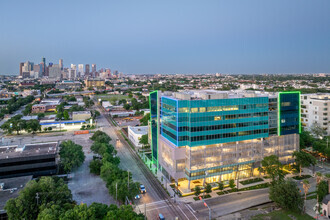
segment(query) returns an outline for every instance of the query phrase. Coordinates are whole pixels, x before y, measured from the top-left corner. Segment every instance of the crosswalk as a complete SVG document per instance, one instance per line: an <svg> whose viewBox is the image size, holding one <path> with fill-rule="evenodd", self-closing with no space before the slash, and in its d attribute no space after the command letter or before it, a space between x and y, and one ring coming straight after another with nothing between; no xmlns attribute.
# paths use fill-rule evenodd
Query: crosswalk
<svg viewBox="0 0 330 220"><path fill-rule="evenodd" d="M164 212L168 211L169 206L166 200L162 200L158 201L144 204L137 205L135 208L136 213L141 213L145 214L149 217L154 217L155 213ZM184 217L188 220L193 219L198 220L198 217L196 216L197 212L188 204L183 203L179 203L175 205L182 213Z"/></svg>

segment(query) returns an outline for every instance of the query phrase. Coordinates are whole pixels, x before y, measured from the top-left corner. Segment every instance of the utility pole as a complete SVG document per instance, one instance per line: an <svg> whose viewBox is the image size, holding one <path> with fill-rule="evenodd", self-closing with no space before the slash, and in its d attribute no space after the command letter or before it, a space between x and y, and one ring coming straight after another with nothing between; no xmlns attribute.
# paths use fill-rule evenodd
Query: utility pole
<svg viewBox="0 0 330 220"><path fill-rule="evenodd" d="M208 206L204 199L205 198L199 197L201 201L202 199L204 206L208 208L209 210L209 220L213 219L212 218L211 208Z"/></svg>
<svg viewBox="0 0 330 220"><path fill-rule="evenodd" d="M129 189L129 170L128 172L128 191Z"/></svg>
<svg viewBox="0 0 330 220"><path fill-rule="evenodd" d="M116 184L116 204L117 202L117 182Z"/></svg>
<svg viewBox="0 0 330 220"><path fill-rule="evenodd" d="M37 205L38 205L38 201L40 197L39 198L39 193L37 191L36 196L37 197L35 197L37 201Z"/></svg>

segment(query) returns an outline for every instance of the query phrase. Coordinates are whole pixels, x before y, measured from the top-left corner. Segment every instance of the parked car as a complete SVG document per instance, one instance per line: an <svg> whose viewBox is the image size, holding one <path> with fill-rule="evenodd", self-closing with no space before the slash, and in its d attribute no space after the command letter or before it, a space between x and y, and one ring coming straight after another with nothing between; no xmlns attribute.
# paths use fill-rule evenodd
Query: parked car
<svg viewBox="0 0 330 220"><path fill-rule="evenodd" d="M160 213L159 214L158 219L161 220L165 220L164 216Z"/></svg>
<svg viewBox="0 0 330 220"><path fill-rule="evenodd" d="M146 189L144 185L142 183L140 186L140 192L143 193L141 194L146 193Z"/></svg>

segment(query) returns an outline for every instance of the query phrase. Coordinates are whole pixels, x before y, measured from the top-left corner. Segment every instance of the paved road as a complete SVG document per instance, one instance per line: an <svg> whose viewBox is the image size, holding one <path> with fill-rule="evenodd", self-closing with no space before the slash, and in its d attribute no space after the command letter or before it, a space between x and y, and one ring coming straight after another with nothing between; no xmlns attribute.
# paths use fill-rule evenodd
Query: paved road
<svg viewBox="0 0 330 220"><path fill-rule="evenodd" d="M133 154L130 150L130 146L126 142L122 136L118 134L117 128L115 127L106 119L104 114L100 108L101 115L98 121L98 126L112 138L112 144L116 147L117 153L121 160L120 167L131 172L133 180L142 183L146 186L147 193L142 195L142 197L139 201L135 201L137 205L136 210L145 213L144 207L146 203L146 212L148 219L156 219L159 213L162 213L166 219L174 219L180 215L179 219L198 219L194 215L194 213L187 208L183 203L174 204L167 199L169 198L164 198L155 184L159 184L151 180L151 178L146 176L146 174L142 171L141 166L135 158ZM121 141L116 142L117 138Z"/></svg>
<svg viewBox="0 0 330 220"><path fill-rule="evenodd" d="M242 192L229 194L214 198L206 199L206 203L211 207L212 213L212 218L223 216L240 210L249 208L258 205L265 203L270 202L268 193L270 189L266 188L266 189ZM209 210L204 205L201 201L189 204L192 209L196 211L196 216L200 219L204 219L205 216L208 216Z"/></svg>

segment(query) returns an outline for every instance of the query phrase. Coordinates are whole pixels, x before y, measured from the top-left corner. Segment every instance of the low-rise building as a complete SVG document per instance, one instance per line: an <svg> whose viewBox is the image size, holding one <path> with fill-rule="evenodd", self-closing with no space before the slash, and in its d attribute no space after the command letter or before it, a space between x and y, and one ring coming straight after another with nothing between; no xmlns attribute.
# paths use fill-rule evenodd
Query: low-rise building
<svg viewBox="0 0 330 220"><path fill-rule="evenodd" d="M330 93L326 94L302 94L301 97L301 118L302 126L309 130L315 126L318 126L322 128L326 133L326 135L330 135Z"/></svg>
<svg viewBox="0 0 330 220"><path fill-rule="evenodd" d="M110 113L111 117L125 117L134 116L136 111L137 110L134 110L130 111L111 111Z"/></svg>
<svg viewBox="0 0 330 220"><path fill-rule="evenodd" d="M105 85L105 80L103 79L98 79L94 78L96 79L87 79L85 80L85 84L87 88L90 87L104 87Z"/></svg>
<svg viewBox="0 0 330 220"><path fill-rule="evenodd" d="M47 142L49 143L27 144L23 146L14 145L10 146L0 146L0 178L7 178L21 176L32 175L35 177L46 175L52 175L56 174L57 170L57 164L58 142Z"/></svg>
<svg viewBox="0 0 330 220"><path fill-rule="evenodd" d="M139 143L142 136L148 134L148 126L140 126L136 127L128 126L128 137L131 142L137 147L142 147L142 144Z"/></svg>
<svg viewBox="0 0 330 220"><path fill-rule="evenodd" d="M43 99L40 104L36 104L32 106L32 113L37 113L54 112L56 110L56 106L60 105L62 101L62 99Z"/></svg>
<svg viewBox="0 0 330 220"><path fill-rule="evenodd" d="M48 121L50 120L45 121L41 120L40 123L42 131L43 130L52 128L50 129L53 130L80 130L83 125L88 125L92 126L92 125L91 121L86 122L85 120L76 120L58 121Z"/></svg>
<svg viewBox="0 0 330 220"><path fill-rule="evenodd" d="M4 208L8 200L11 199L18 197L19 193L32 178L34 176L28 175L30 176L26 176L10 178L0 179L0 219L2 220L3 219L4 220L8 218L6 212Z"/></svg>
<svg viewBox="0 0 330 220"><path fill-rule="evenodd" d="M65 90L73 90L81 88L81 82L77 81L64 80L61 82L56 83L56 89Z"/></svg>

